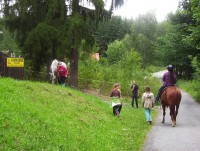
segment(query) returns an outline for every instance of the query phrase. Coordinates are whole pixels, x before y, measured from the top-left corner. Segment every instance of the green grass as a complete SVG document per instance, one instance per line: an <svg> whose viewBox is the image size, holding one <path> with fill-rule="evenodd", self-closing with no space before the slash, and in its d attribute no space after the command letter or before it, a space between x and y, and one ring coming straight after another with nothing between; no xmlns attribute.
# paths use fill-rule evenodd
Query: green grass
<svg viewBox="0 0 200 151"><path fill-rule="evenodd" d="M178 82L178 86L185 91L191 95L196 101L196 102L200 103L199 87L199 83L194 81L179 80Z"/></svg>
<svg viewBox="0 0 200 151"><path fill-rule="evenodd" d="M0 150L4 151L11 150L44 150L48 151L57 150L64 150L99 151L126 150L137 151L141 150L143 144L149 130L150 130L151 126L147 125L145 120L144 111L141 107L137 110L132 110L129 103L124 103L120 118L112 116L112 109L108 103L101 99L70 88L64 88L57 85L52 85L44 83L25 81L20 81L8 78L0 78L0 146ZM152 112L153 118L157 114L154 109Z"/></svg>

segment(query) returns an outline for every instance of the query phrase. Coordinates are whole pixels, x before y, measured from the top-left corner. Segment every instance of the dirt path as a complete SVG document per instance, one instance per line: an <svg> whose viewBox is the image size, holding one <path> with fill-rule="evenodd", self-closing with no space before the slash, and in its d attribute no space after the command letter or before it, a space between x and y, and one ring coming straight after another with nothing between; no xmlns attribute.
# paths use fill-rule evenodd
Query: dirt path
<svg viewBox="0 0 200 151"><path fill-rule="evenodd" d="M153 125L151 130L144 145L143 151L200 151L200 147L199 143L200 137L200 105L194 101L190 95L183 91L182 92L182 99L180 105L179 112L177 118L177 123L176 127L171 127L171 122L169 114L169 109L167 109L166 114L166 119L165 124L161 124L162 116L162 110L160 110L160 112Z"/></svg>

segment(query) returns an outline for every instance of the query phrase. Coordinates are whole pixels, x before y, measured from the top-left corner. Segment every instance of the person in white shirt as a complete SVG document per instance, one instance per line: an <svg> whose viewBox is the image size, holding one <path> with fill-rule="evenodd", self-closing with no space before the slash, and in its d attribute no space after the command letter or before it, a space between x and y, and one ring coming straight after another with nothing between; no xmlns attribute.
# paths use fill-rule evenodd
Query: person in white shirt
<svg viewBox="0 0 200 151"><path fill-rule="evenodd" d="M154 95L151 91L150 86L147 85L145 89L145 91L142 96L142 105L145 110L145 114L146 120L148 124L152 124L151 109L153 107L154 101Z"/></svg>

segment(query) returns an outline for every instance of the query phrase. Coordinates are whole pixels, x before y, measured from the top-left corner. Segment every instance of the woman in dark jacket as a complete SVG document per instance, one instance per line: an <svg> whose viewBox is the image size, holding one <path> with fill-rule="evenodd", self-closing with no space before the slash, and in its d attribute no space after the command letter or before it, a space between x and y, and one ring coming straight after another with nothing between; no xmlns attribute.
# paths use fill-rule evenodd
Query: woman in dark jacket
<svg viewBox="0 0 200 151"><path fill-rule="evenodd" d="M134 100L136 104L136 106L137 110L138 108L138 103L139 91L139 87L136 83L135 80L133 80L131 86L130 87L132 91L132 108L134 108Z"/></svg>

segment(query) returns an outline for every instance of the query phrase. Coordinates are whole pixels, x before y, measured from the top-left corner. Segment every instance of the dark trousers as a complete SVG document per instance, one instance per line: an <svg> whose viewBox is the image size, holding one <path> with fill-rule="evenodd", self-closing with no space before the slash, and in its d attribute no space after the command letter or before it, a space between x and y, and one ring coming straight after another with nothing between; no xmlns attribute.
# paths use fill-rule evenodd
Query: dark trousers
<svg viewBox="0 0 200 151"><path fill-rule="evenodd" d="M167 86L161 86L159 90L158 89L158 93L156 99L157 100L159 100L161 96L163 89Z"/></svg>
<svg viewBox="0 0 200 151"><path fill-rule="evenodd" d="M134 108L134 100L136 104L136 108L138 108L138 98L136 96L132 96L132 108Z"/></svg>
<svg viewBox="0 0 200 151"><path fill-rule="evenodd" d="M58 83L62 85L65 84L66 77L64 76L60 76L58 79Z"/></svg>
<svg viewBox="0 0 200 151"><path fill-rule="evenodd" d="M120 114L122 107L122 103L121 105L117 105L113 107L113 114L116 115L120 115Z"/></svg>

